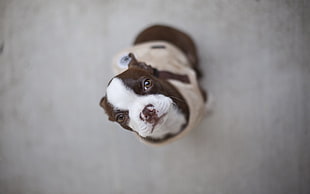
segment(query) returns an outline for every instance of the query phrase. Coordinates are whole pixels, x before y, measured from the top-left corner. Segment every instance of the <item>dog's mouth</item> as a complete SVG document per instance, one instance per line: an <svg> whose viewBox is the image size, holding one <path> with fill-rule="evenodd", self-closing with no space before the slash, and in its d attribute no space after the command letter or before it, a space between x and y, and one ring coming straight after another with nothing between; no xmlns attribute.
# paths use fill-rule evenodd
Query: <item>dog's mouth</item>
<svg viewBox="0 0 310 194"><path fill-rule="evenodd" d="M161 108L154 108L156 107L152 104L149 104L145 106L145 107L141 112L139 116L141 121L143 121L146 126L148 126L148 128L145 132L149 134L152 134L156 128L165 122L165 117L168 113L165 109Z"/></svg>
<svg viewBox="0 0 310 194"><path fill-rule="evenodd" d="M154 120L152 128L150 132L151 134L155 131L154 130L156 127L157 126L163 123L164 121L164 117L168 114L166 113L162 115Z"/></svg>

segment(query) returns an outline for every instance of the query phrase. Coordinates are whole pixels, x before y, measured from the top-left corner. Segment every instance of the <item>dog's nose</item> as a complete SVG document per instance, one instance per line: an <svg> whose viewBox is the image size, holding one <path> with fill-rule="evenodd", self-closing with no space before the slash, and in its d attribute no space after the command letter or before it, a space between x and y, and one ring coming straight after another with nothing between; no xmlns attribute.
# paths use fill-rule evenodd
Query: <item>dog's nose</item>
<svg viewBox="0 0 310 194"><path fill-rule="evenodd" d="M156 110L153 105L148 105L142 110L142 114L143 116L140 115L140 118L143 120L148 122L149 123L155 123L158 119L158 118Z"/></svg>

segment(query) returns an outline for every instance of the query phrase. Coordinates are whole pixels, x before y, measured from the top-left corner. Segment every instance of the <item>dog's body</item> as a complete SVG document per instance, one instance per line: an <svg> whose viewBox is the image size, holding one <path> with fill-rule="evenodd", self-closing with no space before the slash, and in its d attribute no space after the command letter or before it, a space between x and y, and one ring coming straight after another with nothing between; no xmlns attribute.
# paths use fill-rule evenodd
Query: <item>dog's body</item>
<svg viewBox="0 0 310 194"><path fill-rule="evenodd" d="M100 105L104 108L111 121L116 121L124 128L135 132L144 142L151 143L163 143L171 141L182 136L187 132L196 126L204 115L205 109L206 95L199 85L197 77L198 71L197 65L198 61L195 45L188 35L173 28L162 26L153 26L140 33L136 39L134 46L119 53L114 59L113 64L116 75L110 82L107 88L107 94L101 101Z"/></svg>

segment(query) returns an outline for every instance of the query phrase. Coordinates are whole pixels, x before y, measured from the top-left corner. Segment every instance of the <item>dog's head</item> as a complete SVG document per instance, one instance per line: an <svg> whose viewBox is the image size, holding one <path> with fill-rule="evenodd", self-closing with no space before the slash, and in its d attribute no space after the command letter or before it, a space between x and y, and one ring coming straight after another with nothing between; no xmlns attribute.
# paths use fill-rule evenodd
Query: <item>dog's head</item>
<svg viewBox="0 0 310 194"><path fill-rule="evenodd" d="M159 77L157 70L148 65L143 62L137 61L134 55L130 53L126 59L129 64L127 70L116 76L109 82L106 93L99 105L104 108L110 120L119 123L123 128L137 133L141 137L147 140L156 141L160 140L177 133L185 127L188 121L189 113L188 105L178 90L166 80Z"/></svg>

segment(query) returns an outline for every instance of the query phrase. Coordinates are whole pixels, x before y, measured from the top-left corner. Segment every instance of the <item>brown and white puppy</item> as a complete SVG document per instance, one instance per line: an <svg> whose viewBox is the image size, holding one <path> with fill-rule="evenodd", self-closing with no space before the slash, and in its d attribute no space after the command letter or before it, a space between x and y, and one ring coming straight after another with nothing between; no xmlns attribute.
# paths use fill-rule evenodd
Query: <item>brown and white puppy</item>
<svg viewBox="0 0 310 194"><path fill-rule="evenodd" d="M100 104L105 110L110 120L119 123L123 128L135 132L145 143L158 144L165 143L177 139L196 126L203 117L205 112L206 94L199 85L197 77L201 75L198 69L198 59L195 45L191 38L186 34L174 28L166 26L156 25L146 29L139 34L134 42L134 46L123 51L116 55L113 62L114 70L117 75L109 82L105 96L101 100Z"/></svg>

